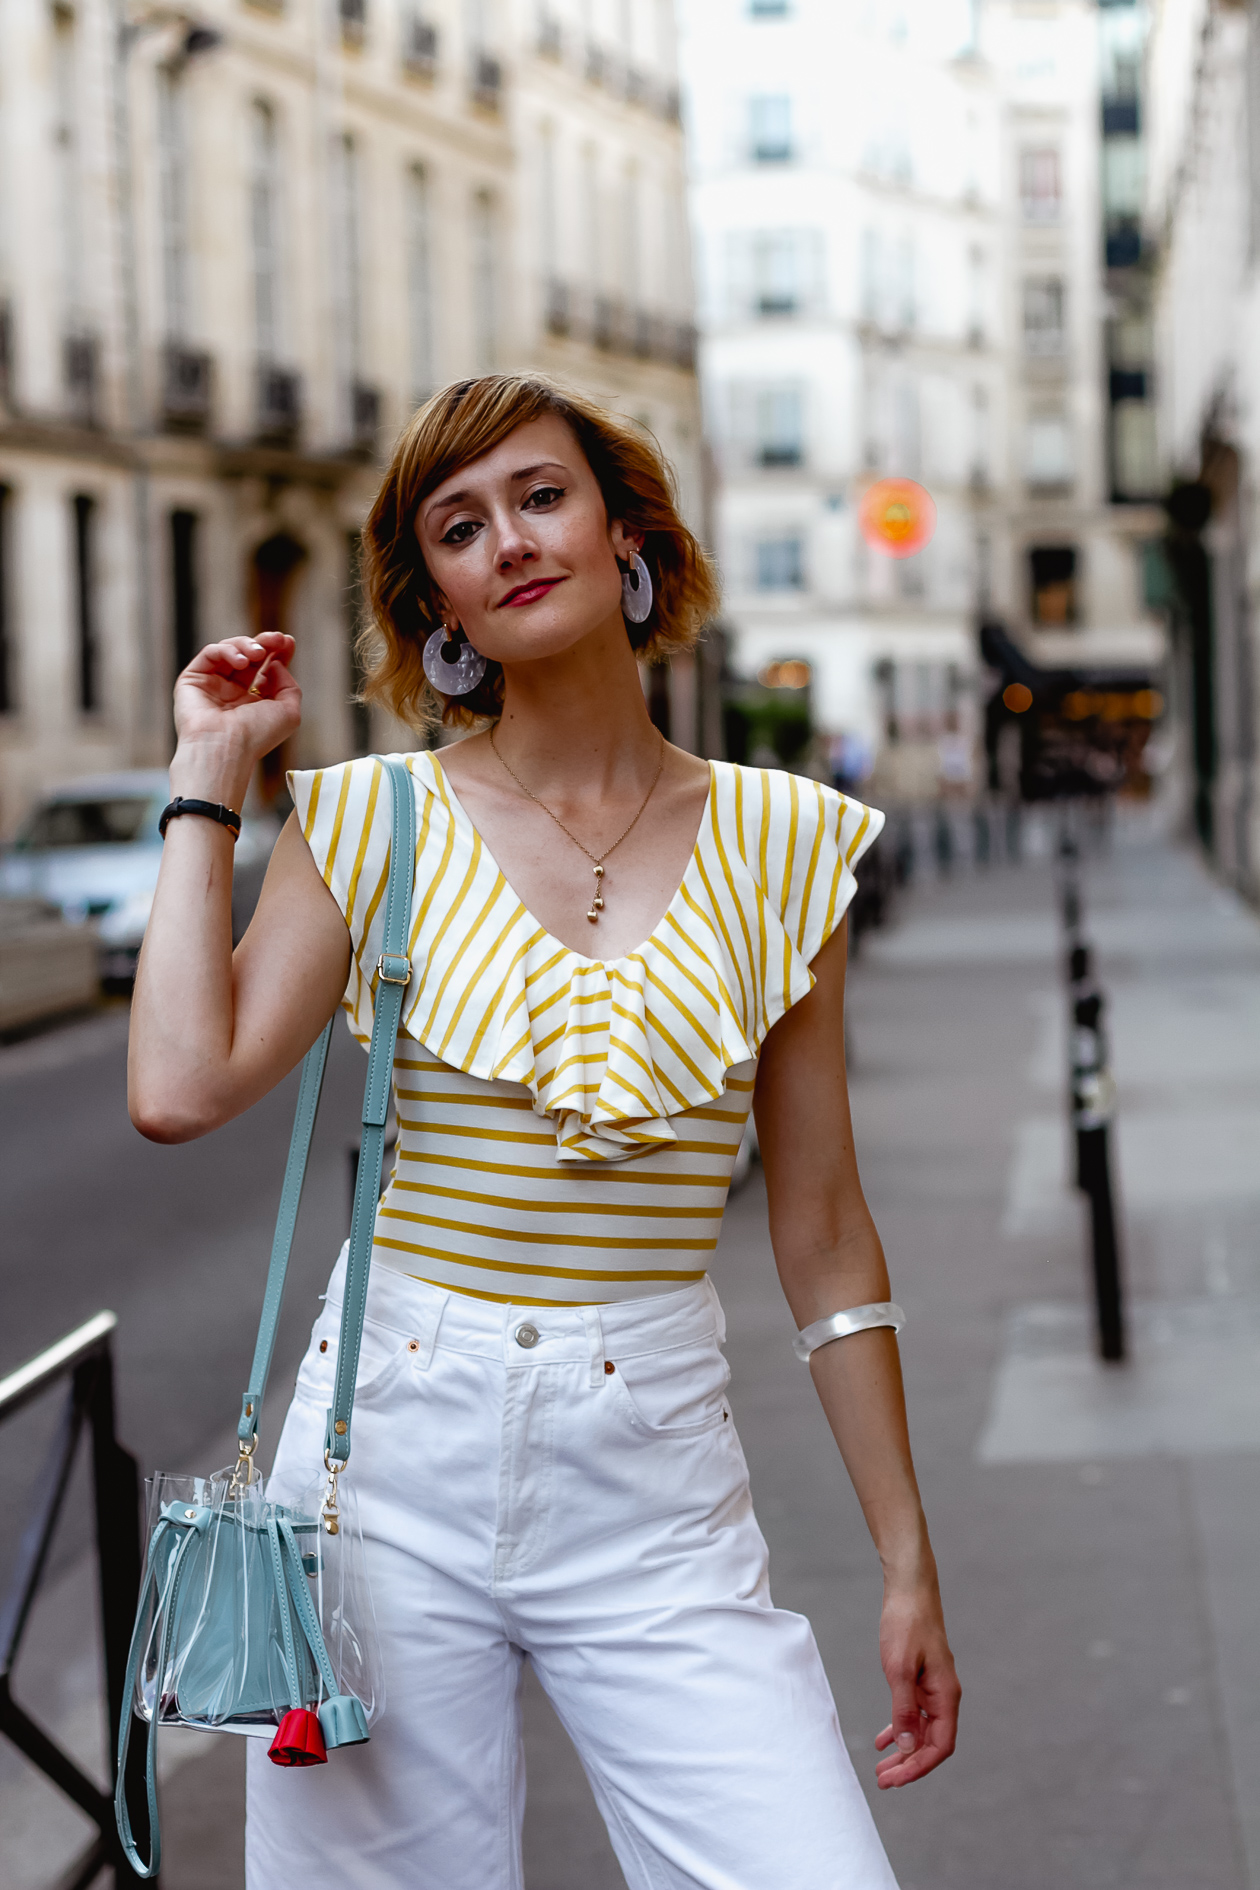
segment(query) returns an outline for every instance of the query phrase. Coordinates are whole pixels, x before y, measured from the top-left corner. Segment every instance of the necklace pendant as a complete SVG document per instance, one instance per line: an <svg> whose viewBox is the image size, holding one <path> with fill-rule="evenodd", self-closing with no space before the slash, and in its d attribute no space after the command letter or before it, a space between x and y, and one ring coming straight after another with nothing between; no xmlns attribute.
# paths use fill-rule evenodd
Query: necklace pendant
<svg viewBox="0 0 1260 1890"><path fill-rule="evenodd" d="M598 923L599 914L594 904L588 911L586 915L589 922L593 924Z"/></svg>

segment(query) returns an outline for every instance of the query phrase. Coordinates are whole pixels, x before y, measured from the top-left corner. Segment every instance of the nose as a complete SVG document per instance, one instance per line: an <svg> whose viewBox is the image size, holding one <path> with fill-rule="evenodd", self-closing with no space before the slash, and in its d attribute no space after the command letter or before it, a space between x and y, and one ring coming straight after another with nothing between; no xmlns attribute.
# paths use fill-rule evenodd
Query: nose
<svg viewBox="0 0 1260 1890"><path fill-rule="evenodd" d="M538 553L536 544L517 513L510 513L499 522L496 566L501 574L506 574L519 565L536 560Z"/></svg>

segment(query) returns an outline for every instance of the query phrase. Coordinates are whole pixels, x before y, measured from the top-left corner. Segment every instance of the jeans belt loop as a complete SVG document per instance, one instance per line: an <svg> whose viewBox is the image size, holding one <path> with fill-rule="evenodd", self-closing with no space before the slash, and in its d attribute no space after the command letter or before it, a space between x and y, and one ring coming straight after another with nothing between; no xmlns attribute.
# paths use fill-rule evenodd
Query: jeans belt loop
<svg viewBox="0 0 1260 1890"><path fill-rule="evenodd" d="M436 1289L431 1296L426 1295L426 1301L424 1318L415 1334L418 1345L416 1361L421 1370L428 1370L431 1366L443 1316L451 1296L448 1290Z"/></svg>
<svg viewBox="0 0 1260 1890"><path fill-rule="evenodd" d="M586 1329L590 1355L590 1371L589 1384L592 1389L603 1387L606 1377L604 1335L598 1306L584 1305L580 1309Z"/></svg>

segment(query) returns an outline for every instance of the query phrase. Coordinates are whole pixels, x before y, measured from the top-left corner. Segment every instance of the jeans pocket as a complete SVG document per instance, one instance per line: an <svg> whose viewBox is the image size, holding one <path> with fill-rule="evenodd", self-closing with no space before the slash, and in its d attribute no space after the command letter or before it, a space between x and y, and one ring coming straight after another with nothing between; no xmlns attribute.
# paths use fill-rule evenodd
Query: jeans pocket
<svg viewBox="0 0 1260 1890"><path fill-rule="evenodd" d="M296 1395L312 1400L323 1409L332 1403L340 1339L341 1305L327 1301L312 1330L311 1340L297 1376ZM365 1317L356 1375L355 1400L381 1387L391 1378L414 1344L408 1334Z"/></svg>
<svg viewBox="0 0 1260 1890"><path fill-rule="evenodd" d="M714 1335L704 1340L624 1359L613 1356L614 1370L609 1382L618 1388L636 1428L655 1436L691 1437L716 1428L729 1419L725 1395L731 1371Z"/></svg>

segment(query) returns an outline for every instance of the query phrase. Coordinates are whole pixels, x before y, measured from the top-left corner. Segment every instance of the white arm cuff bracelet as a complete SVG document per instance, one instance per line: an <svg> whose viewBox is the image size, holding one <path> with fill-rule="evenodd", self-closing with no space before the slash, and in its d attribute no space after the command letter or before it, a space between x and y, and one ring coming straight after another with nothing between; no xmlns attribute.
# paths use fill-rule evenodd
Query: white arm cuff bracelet
<svg viewBox="0 0 1260 1890"><path fill-rule="evenodd" d="M807 1364L812 1353L832 1341L866 1329L888 1327L899 1333L907 1321L901 1307L891 1301L864 1305L842 1311L815 1322L798 1332L793 1341L794 1354L802 1362Z"/></svg>

